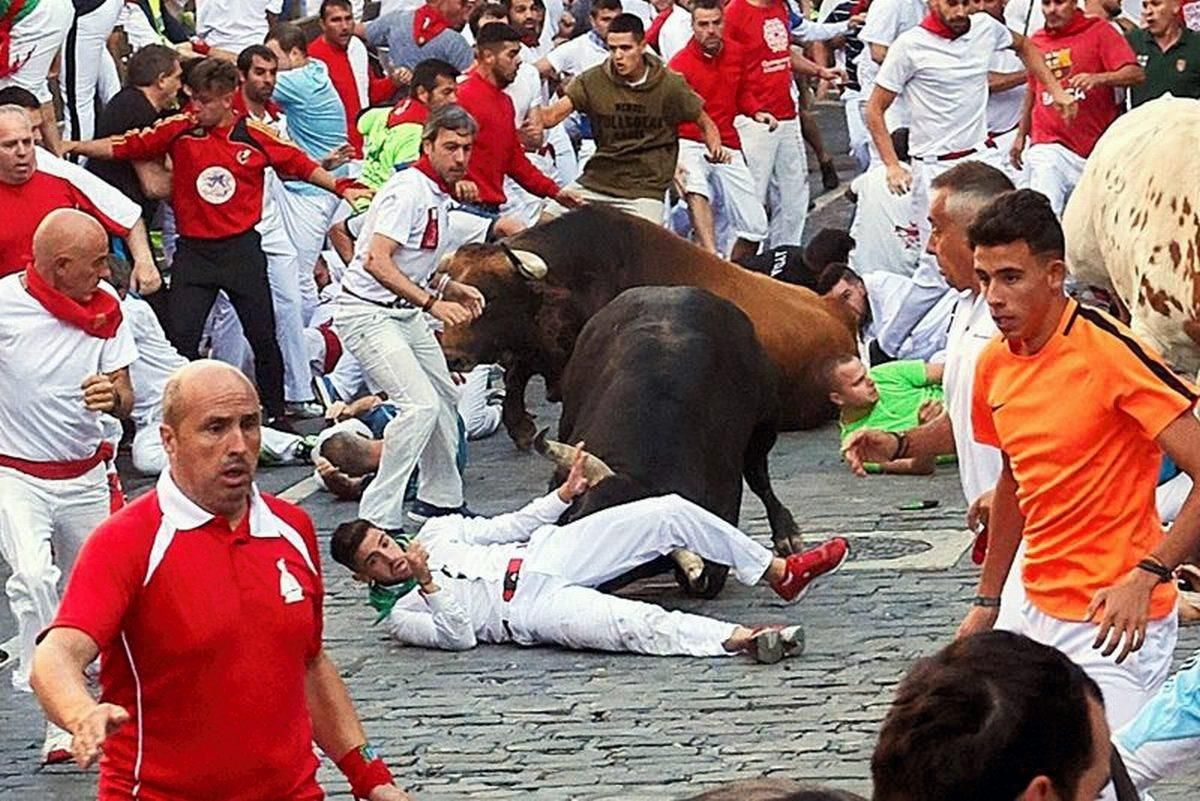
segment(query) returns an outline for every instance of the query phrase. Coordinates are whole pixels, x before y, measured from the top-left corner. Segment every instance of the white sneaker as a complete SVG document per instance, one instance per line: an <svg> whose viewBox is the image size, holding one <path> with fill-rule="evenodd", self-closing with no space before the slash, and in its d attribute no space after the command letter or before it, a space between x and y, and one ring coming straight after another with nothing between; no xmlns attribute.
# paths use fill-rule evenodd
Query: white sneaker
<svg viewBox="0 0 1200 801"><path fill-rule="evenodd" d="M46 725L46 734L42 750L42 765L62 764L73 760L71 748L73 739L71 734L47 720Z"/></svg>
<svg viewBox="0 0 1200 801"><path fill-rule="evenodd" d="M297 419L309 419L324 417L324 409L319 403L313 402L290 402L285 404L285 416Z"/></svg>

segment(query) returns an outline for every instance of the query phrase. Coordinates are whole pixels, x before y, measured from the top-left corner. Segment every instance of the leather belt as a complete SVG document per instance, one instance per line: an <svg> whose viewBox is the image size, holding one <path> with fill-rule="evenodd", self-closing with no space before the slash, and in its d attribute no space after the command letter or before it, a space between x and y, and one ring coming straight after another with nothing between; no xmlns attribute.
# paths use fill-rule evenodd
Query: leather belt
<svg viewBox="0 0 1200 801"><path fill-rule="evenodd" d="M936 156L935 161L951 161L966 157L975 153L978 152L978 148L971 148L963 150L956 151Z"/></svg>
<svg viewBox="0 0 1200 801"><path fill-rule="evenodd" d="M398 298L391 302L383 302L364 297L344 287L340 290L345 294L357 300L371 304L382 308L397 309L414 309L419 308L403 298Z"/></svg>

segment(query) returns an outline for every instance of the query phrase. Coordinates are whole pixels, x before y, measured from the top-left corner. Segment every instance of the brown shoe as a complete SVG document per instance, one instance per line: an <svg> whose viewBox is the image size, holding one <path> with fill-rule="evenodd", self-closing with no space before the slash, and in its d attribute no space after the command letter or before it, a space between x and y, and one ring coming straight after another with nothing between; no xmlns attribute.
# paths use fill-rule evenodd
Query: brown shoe
<svg viewBox="0 0 1200 801"><path fill-rule="evenodd" d="M820 168L823 187L827 190L832 190L838 187L840 182L836 167L832 160L820 162Z"/></svg>

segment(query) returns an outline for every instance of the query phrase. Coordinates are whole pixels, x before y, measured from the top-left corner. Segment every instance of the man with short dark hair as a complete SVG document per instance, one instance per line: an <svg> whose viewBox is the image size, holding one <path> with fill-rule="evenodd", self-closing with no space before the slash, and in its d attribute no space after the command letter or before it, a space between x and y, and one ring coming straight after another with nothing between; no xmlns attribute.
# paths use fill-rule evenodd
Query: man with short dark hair
<svg viewBox="0 0 1200 801"><path fill-rule="evenodd" d="M319 11L320 35L308 44L308 55L323 62L328 68L330 78L344 107L347 135L356 159L362 157L362 136L358 128L358 118L363 109L390 102L405 75L399 71L390 76L381 76L373 74L366 47L360 39L354 35L355 21L351 0L322 0Z"/></svg>
<svg viewBox="0 0 1200 801"><path fill-rule="evenodd" d="M1097 798L1110 779L1110 732L1105 720L1105 698L1096 682L1057 650L1008 632L991 632L961 639L913 666L901 682L881 729L871 763L874 801L1040 801L1083 801Z"/></svg>
<svg viewBox="0 0 1200 801"><path fill-rule="evenodd" d="M1145 0L1143 7L1144 28L1136 28L1127 33L1126 37L1146 75L1145 82L1130 87L1130 103L1133 107L1166 94L1177 97L1200 98L1200 35L1184 26L1180 14L1180 0Z"/></svg>
<svg viewBox="0 0 1200 801"><path fill-rule="evenodd" d="M127 85L100 109L95 122L95 137L100 138L152 127L164 112L175 104L181 87L182 70L178 53L165 45L150 44L134 53L127 64ZM87 169L118 189L141 206L143 219L148 225L170 190L170 170L160 161L118 162L95 159L88 162Z"/></svg>
<svg viewBox="0 0 1200 801"><path fill-rule="evenodd" d="M262 215L265 170L271 166L284 176L304 180L350 200L368 194L345 179L339 181L294 146L279 139L269 128L236 115L233 108L239 75L233 63L207 57L189 71L187 86L192 101L187 111L161 121L151 129L95 141L69 144L71 151L92 158L143 160L170 154L173 166L172 202L180 235L172 267L173 279L169 301L172 342L184 357L198 359L201 333L218 291L227 291L254 352L256 378L270 419L285 415L282 361L277 343L266 264L256 226Z"/></svg>
<svg viewBox="0 0 1200 801"><path fill-rule="evenodd" d="M590 202L600 202L660 225L663 221L665 192L673 179L678 156L678 126L689 121L698 124L710 161L724 163L730 160L722 145L720 131L703 108L703 102L680 75L667 68L657 56L647 53L641 20L631 14L620 14L609 26L606 43L610 55L603 63L584 72L567 86L566 94L545 109L542 123L554 126L576 110L588 116L598 148L575 183L568 186ZM562 206L549 205L547 214L562 214Z"/></svg>
<svg viewBox="0 0 1200 801"><path fill-rule="evenodd" d="M982 291L1000 334L985 347L976 364L972 402L973 434L978 441L1000 448L1004 460L989 520L989 545L974 605L959 627L960 637L991 628L996 623L1000 591L1022 540L1027 545L1021 569L1027 598L1018 630L1067 654L1104 689L1109 724L1115 728L1131 719L1167 678L1177 636L1176 590L1171 572L1200 546L1200 492L1193 488L1169 531L1164 532L1154 501L1163 451L1194 481L1200 474L1200 423L1192 413L1198 396L1194 387L1173 375L1161 358L1113 318L1070 299L1063 292L1065 269L1062 230L1047 197L1028 189L999 197L978 215L968 231Z"/></svg>
<svg viewBox="0 0 1200 801"><path fill-rule="evenodd" d="M458 88L458 102L475 118L480 130L468 165L467 178L477 186L478 198L472 205L494 220L506 199L502 180L509 175L521 186L538 197L557 199L566 207L580 206L581 199L575 192L563 190L529 161L518 135L512 98L503 91L515 80L520 63L521 35L506 23L491 23L480 28L476 46L476 64Z"/></svg>

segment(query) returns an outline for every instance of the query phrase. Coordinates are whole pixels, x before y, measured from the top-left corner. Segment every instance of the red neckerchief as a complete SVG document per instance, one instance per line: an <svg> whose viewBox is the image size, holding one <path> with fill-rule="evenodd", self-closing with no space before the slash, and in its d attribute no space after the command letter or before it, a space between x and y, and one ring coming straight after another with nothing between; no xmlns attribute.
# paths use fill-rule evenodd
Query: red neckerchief
<svg viewBox="0 0 1200 801"><path fill-rule="evenodd" d="M1081 10L1077 10L1072 18L1066 25L1059 29L1044 28L1045 34L1050 38L1055 39L1067 37L1083 32L1102 20L1086 15Z"/></svg>
<svg viewBox="0 0 1200 801"><path fill-rule="evenodd" d="M119 301L109 293L98 287L87 303L81 303L49 285L41 275L30 265L25 269L26 287L28 293L42 305L52 316L65 323L80 329L91 336L109 340L115 335L122 319Z"/></svg>
<svg viewBox="0 0 1200 801"><path fill-rule="evenodd" d="M925 29L936 35L949 40L955 39L963 34L954 32L935 12L929 11L919 26ZM965 29L962 33L967 33Z"/></svg>
<svg viewBox="0 0 1200 801"><path fill-rule="evenodd" d="M427 119L429 114L428 106L414 98L405 98L397 103L389 113L386 124L389 128L408 123L423 125Z"/></svg>
<svg viewBox="0 0 1200 801"><path fill-rule="evenodd" d="M666 20L671 14L675 7L674 1L672 4L657 14L645 34L645 41L651 45L655 50L658 50L661 30Z"/></svg>
<svg viewBox="0 0 1200 801"><path fill-rule="evenodd" d="M451 27L448 21L438 10L426 2L415 11L413 25L413 35L415 43L419 46L423 46L444 31Z"/></svg>
<svg viewBox="0 0 1200 801"><path fill-rule="evenodd" d="M436 184L442 192L453 197L454 193L453 188L448 185L432 166L427 156L423 154L412 166L416 169L420 171Z"/></svg>

